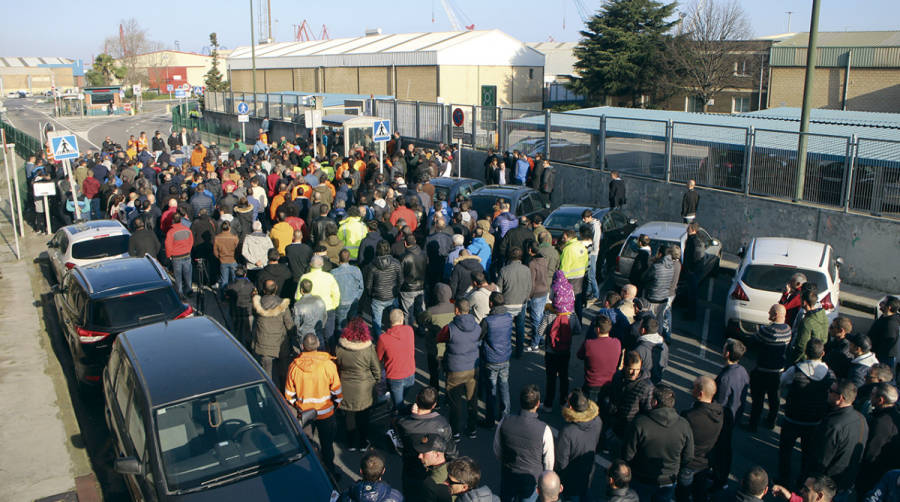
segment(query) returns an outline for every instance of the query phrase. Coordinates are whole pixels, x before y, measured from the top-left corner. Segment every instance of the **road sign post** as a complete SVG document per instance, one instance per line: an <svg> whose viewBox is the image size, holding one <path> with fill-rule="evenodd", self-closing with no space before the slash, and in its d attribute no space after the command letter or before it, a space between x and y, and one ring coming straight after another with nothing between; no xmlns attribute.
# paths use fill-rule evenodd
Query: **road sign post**
<svg viewBox="0 0 900 502"><path fill-rule="evenodd" d="M317 129L322 126L322 118L323 114L322 110L316 109L312 109L304 111L304 116L305 124L308 129L312 129L313 141L313 157L316 158L317 146Z"/></svg>
<svg viewBox="0 0 900 502"><path fill-rule="evenodd" d="M13 194L11 183L10 170L7 150L10 145L6 145L5 131L3 131L2 138L3 152L4 164L6 172L7 183L9 195L9 206L11 219L13 226L13 231L16 249L16 254L17 260L21 259L21 255L19 245L19 236L13 204L13 198L19 199L17 196ZM19 225L20 227L22 223L20 219ZM14 150L12 156L15 157Z"/></svg>
<svg viewBox="0 0 900 502"><path fill-rule="evenodd" d="M456 128L462 128L464 121L464 112L462 108L456 106L452 113L452 119L453 123ZM455 134L457 137L457 177L461 176L462 141L462 140L464 132L463 134Z"/></svg>
<svg viewBox="0 0 900 502"><path fill-rule="evenodd" d="M373 141L378 142L379 146L379 165L380 169L379 171L383 176L384 170L383 156L384 144L385 142L390 140L391 134L391 127L390 120L381 120L373 122Z"/></svg>
<svg viewBox="0 0 900 502"><path fill-rule="evenodd" d="M48 134L51 144L51 148L55 160L59 160L63 161L64 167L69 179L70 188L74 207L74 212L76 221L81 219L81 212L76 195L77 187L75 183L71 166L70 159L77 159L79 155L76 136L69 131L57 131Z"/></svg>
<svg viewBox="0 0 900 502"><path fill-rule="evenodd" d="M46 222L47 233L52 235L52 232L48 197L56 195L56 185L52 182L38 182L33 184L34 196L43 198L43 205Z"/></svg>

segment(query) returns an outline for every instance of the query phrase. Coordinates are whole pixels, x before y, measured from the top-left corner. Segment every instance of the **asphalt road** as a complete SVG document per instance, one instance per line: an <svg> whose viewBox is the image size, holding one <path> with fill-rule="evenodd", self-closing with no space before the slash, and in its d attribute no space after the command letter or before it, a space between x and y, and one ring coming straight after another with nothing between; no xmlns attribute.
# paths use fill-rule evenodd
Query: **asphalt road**
<svg viewBox="0 0 900 502"><path fill-rule="evenodd" d="M722 364L720 353L724 339L723 320L724 299L731 280L729 270L723 269L719 275L702 283L701 290L708 299L700 302L703 312L695 323L686 321L677 309L674 318L675 331L670 353L670 364L664 380L676 390L678 410L691 406L690 388L695 377L705 374L715 376ZM107 501L129 500L128 495L121 478L112 471L113 450L108 431L104 422L102 397L97 393L79 391L73 380L71 357L59 330L50 289L53 280L44 261L38 259L36 263L46 279L42 296L48 338L65 374L80 434L75 440L86 450ZM740 428L735 432L733 473L741 474L754 465L762 465L772 472L777 466L777 430L772 431L763 430L755 436ZM482 467L484 480L494 491L499 490L499 465L492 453L493 430L479 428L477 439L463 438L459 446L460 453L473 457ZM544 390L545 384L543 356L536 353L526 353L521 360L513 360L510 375L510 392L514 410L519 410L516 402L519 389L527 383L534 383ZM389 443L385 434L390 422L383 407L374 413L371 423L374 446L384 453L388 461L386 480L395 487L400 487L400 460ZM336 447L336 461L341 473L339 483L344 489L356 478L362 453L345 451L339 443ZM199 310L228 326L225 311L210 292L199 296ZM417 346L417 384L411 396L428 381L423 347ZM844 314L850 316L857 330L865 332L871 323L871 315L844 309ZM573 357L570 368L570 389L583 384L583 364ZM565 426L557 403L552 413L540 412L541 418L555 429ZM602 495L602 475L595 474L594 491L598 497ZM752 351L744 362L746 368L754 367ZM595 308L586 311L586 322L592 316ZM446 403L442 400L440 407L442 412L447 413Z"/></svg>
<svg viewBox="0 0 900 502"><path fill-rule="evenodd" d="M143 113L133 116L63 117L53 117L53 104L38 96L29 98L8 98L3 100L3 104L7 110L4 114L7 121L17 128L39 139L41 129L48 121L57 130L70 130L77 136L79 149L83 152L87 149L99 150L104 139L108 136L120 144L124 144L130 135L138 136L144 130L150 138L157 129L167 136L171 126L171 115L165 112L165 108L168 103L159 101L146 101Z"/></svg>

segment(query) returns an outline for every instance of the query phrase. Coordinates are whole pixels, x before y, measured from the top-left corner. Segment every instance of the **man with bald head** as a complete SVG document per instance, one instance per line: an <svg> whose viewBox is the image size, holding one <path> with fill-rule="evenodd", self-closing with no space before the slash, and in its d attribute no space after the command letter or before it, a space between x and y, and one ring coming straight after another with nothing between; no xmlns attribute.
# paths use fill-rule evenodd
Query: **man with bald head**
<svg viewBox="0 0 900 502"><path fill-rule="evenodd" d="M615 307L619 309L628 320L629 324L633 324L635 315L634 300L637 295L637 287L631 284L627 284L621 287L621 294L622 300Z"/></svg>
<svg viewBox="0 0 900 502"><path fill-rule="evenodd" d="M713 401L717 388L715 381L709 376L703 375L696 378L693 383L692 394L695 400L693 406L681 414L687 420L692 430L693 436L694 454L692 460L681 471L679 475L676 497L680 500L702 500L712 485L714 477L711 467L715 462L713 455L714 448L723 429L725 417L725 411L721 405Z"/></svg>
<svg viewBox="0 0 900 502"><path fill-rule="evenodd" d="M563 491L564 487L561 483L559 476L552 470L549 470L542 472L538 479L538 485L537 490L539 502L555 502L560 500L560 495Z"/></svg>
<svg viewBox="0 0 900 502"><path fill-rule="evenodd" d="M787 311L785 305L778 303L771 306L769 313L770 324L759 327L755 337L759 347L757 366L750 374L750 390L752 405L749 424L751 432L756 432L762 413L764 400L768 398L769 411L765 423L766 428L773 429L780 405L779 387L781 375L787 363L787 349L792 337L791 326L785 322Z"/></svg>

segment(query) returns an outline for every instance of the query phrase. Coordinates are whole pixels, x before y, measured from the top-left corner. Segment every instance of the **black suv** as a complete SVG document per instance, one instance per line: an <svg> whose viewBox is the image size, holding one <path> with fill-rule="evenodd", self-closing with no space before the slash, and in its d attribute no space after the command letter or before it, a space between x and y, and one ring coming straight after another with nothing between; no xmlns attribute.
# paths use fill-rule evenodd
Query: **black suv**
<svg viewBox="0 0 900 502"><path fill-rule="evenodd" d="M142 327L122 333L114 343L109 363L103 373L105 416L116 447L115 471L122 474L134 500L176 501L319 501L336 500L338 495L296 418L296 414L248 351L220 325L210 318L200 316ZM307 410L300 419L305 423L316 420L315 410Z"/></svg>
<svg viewBox="0 0 900 502"><path fill-rule="evenodd" d="M538 213L545 218L550 211L550 202L546 195L527 186L515 185L486 185L471 192L470 198L473 208L480 218L492 218L494 204L499 198L510 202L510 212L517 217L524 216L532 217Z"/></svg>
<svg viewBox="0 0 900 502"><path fill-rule="evenodd" d="M76 379L79 384L98 385L113 342L118 333L138 326L190 316L193 312L192 307L181 302L165 269L152 257L138 258L124 258L75 267L65 276L61 286L54 286L54 299L62 330L73 359Z"/></svg>

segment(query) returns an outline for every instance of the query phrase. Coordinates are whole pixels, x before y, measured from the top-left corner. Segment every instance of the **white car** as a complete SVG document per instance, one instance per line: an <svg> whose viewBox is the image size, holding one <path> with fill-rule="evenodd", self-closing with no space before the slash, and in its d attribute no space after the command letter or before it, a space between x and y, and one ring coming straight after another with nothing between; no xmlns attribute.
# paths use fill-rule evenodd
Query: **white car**
<svg viewBox="0 0 900 502"><path fill-rule="evenodd" d="M75 267L128 256L129 241L131 234L120 222L113 220L91 220L63 227L57 231L48 243L48 254L50 263L57 282L61 282L67 271Z"/></svg>
<svg viewBox="0 0 900 502"><path fill-rule="evenodd" d="M672 222L655 221L646 223L633 230L625 240L616 259L616 265L613 278L617 287L628 283L630 274L634 259L638 254L637 241L640 235L644 234L650 237L651 259L657 252L660 245L669 246L676 243L684 250L687 234L687 224ZM710 275L714 275L718 270L722 253L722 245L720 241L710 236L708 232L701 227L697 233L698 238L705 249L705 254L698 266L699 277L698 282ZM682 275L679 282L680 285L686 275Z"/></svg>
<svg viewBox="0 0 900 502"><path fill-rule="evenodd" d="M768 312L772 305L780 301L785 286L795 273L803 273L809 282L817 284L819 302L831 321L838 315L840 288L839 268L842 260L836 256L830 245L812 241L790 238L761 237L753 239L742 253L743 257L727 296L725 308L725 324L730 333L746 336L751 336L756 333L760 325L769 324Z"/></svg>

